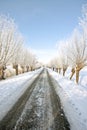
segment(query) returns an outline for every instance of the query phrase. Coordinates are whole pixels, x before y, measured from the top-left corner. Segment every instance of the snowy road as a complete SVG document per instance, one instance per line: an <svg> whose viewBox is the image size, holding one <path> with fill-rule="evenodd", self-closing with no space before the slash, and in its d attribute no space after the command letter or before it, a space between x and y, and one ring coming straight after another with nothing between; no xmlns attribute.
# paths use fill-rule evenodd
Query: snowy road
<svg viewBox="0 0 87 130"><path fill-rule="evenodd" d="M27 89L23 95L22 95L13 107L7 114L0 123L0 130L69 130L69 125L64 115L60 102L59 98L55 91L54 86L51 81L51 80L50 76L46 70L45 68L44 70L34 81Z"/></svg>

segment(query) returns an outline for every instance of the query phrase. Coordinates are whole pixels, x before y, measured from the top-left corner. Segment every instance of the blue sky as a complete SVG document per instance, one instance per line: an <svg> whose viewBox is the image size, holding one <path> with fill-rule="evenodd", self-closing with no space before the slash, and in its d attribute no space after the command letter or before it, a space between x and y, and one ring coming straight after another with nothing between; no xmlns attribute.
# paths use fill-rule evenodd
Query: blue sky
<svg viewBox="0 0 87 130"><path fill-rule="evenodd" d="M61 40L66 38L69 37L73 30L78 24L78 19L81 15L81 9L83 4L87 3L87 0L0 0L0 14L5 14L5 15L9 14L11 17L15 19L16 24L17 24L20 31L23 35L25 39L26 43L26 46L29 46L36 54L38 58L44 61L47 61L55 55L56 47L56 43Z"/></svg>

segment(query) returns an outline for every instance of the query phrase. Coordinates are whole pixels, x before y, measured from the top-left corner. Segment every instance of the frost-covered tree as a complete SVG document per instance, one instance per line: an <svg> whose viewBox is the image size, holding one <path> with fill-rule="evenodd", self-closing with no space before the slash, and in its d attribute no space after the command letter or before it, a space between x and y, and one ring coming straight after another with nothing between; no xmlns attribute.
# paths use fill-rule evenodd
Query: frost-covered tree
<svg viewBox="0 0 87 130"><path fill-rule="evenodd" d="M35 66L37 62L36 57L30 50L25 48L24 45L24 40L22 36L19 32L15 23L13 19L8 16L2 15L0 17L0 77L3 78L4 78L4 74L6 67L7 64L12 63L13 65L13 69L14 67L16 71L16 75L20 74L19 73L19 66L21 66L23 71L23 72L35 69Z"/></svg>
<svg viewBox="0 0 87 130"><path fill-rule="evenodd" d="M61 63L61 59L59 55L55 57L52 62L53 62L57 72L60 73L61 71L62 66Z"/></svg>
<svg viewBox="0 0 87 130"><path fill-rule="evenodd" d="M71 74L70 78L71 80L73 76L76 72L76 83L78 83L79 79L79 74L81 69L85 66L87 66L87 4L85 4L84 6L83 4L82 11L82 17L80 19L79 23L80 27L79 25L80 28L74 30L73 33L69 39L65 41L60 41L58 44L59 48L58 49L58 57L57 57L55 61L55 59L50 62L52 62L51 65L55 65L56 67L61 66L60 68L64 69L63 70L63 74L64 76L67 69L68 65L69 66L73 69L71 69Z"/></svg>
<svg viewBox="0 0 87 130"><path fill-rule="evenodd" d="M54 70L55 64L55 58L53 59L51 59L47 65L48 67Z"/></svg>
<svg viewBox="0 0 87 130"><path fill-rule="evenodd" d="M59 59L59 63L61 67L60 67L63 71L63 76L65 76L65 73L68 67L68 61L66 47L66 41L61 41L57 44L59 44L59 49L58 47L59 56L58 54Z"/></svg>
<svg viewBox="0 0 87 130"><path fill-rule="evenodd" d="M36 55L32 53L30 53L29 58L29 63L30 69L31 71L35 69L36 68L37 60Z"/></svg>
<svg viewBox="0 0 87 130"><path fill-rule="evenodd" d="M25 48L24 47L22 51L21 62L20 63L23 69L27 68L26 69L26 71L32 70L31 71L34 69L35 69L36 61L37 63L36 57L32 52L30 49Z"/></svg>
<svg viewBox="0 0 87 130"><path fill-rule="evenodd" d="M19 43L17 47L16 53L15 53L13 58L11 62L12 62L13 66L13 67L16 71L16 75L18 75L19 71L18 73L19 69L18 71L19 66L21 63L23 51L23 38L21 36L19 40L18 39Z"/></svg>
<svg viewBox="0 0 87 130"><path fill-rule="evenodd" d="M68 43L67 51L69 55L68 54L69 63L72 68L71 73L72 71L70 78L71 80L76 71L76 81L78 84L79 78L79 73L82 68L87 65L87 4L85 4L84 6L83 4L82 11L82 17L81 17L79 22L80 28L79 32L76 28L73 33L73 34L69 40L68 41L69 45Z"/></svg>
<svg viewBox="0 0 87 130"><path fill-rule="evenodd" d="M76 83L78 83L79 79L79 73L82 68L87 65L87 42L84 36L85 35L82 35L76 30L74 31L72 36L68 42L67 50L68 54L68 58L69 64L72 68L72 73L73 73L71 77L71 79L73 75L76 71Z"/></svg>
<svg viewBox="0 0 87 130"><path fill-rule="evenodd" d="M4 71L6 64L7 64L12 61L15 54L19 48L20 44L19 46L20 42L20 38L19 33L17 29L16 24L15 25L14 20L9 17L2 15L0 17L0 65L2 78L4 78Z"/></svg>
<svg viewBox="0 0 87 130"><path fill-rule="evenodd" d="M70 48L68 50L70 51L71 50L72 54L70 53L72 56L68 56L73 58L68 58L72 60L69 61L72 61L72 73L70 79L72 78L75 72L76 72L76 81L78 84L79 78L79 73L82 68L87 65L87 4L85 4L84 6L83 4L82 11L82 17L81 17L79 22L80 28L80 33L76 31L75 30L71 39L73 40L69 41L72 43ZM71 47L72 49L70 49Z"/></svg>
<svg viewBox="0 0 87 130"><path fill-rule="evenodd" d="M82 32L84 36L84 38L85 36L87 40L87 4L84 4L82 7L82 16L79 21L79 24L81 28Z"/></svg>

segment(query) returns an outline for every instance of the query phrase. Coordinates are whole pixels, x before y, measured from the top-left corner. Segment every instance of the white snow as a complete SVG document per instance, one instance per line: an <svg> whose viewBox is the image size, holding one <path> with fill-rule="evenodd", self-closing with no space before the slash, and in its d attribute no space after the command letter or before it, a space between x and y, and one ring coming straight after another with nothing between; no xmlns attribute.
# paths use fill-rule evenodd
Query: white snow
<svg viewBox="0 0 87 130"><path fill-rule="evenodd" d="M18 75L20 76L15 76L11 78L7 79L3 81L0 81L0 121L12 107L19 98L29 86L29 84L31 84L36 77L41 71L43 69L41 69L31 72L29 72L24 74Z"/></svg>
<svg viewBox="0 0 87 130"><path fill-rule="evenodd" d="M87 67L85 67L80 73L80 80L78 85L74 82L75 76L74 77L71 81L69 79L70 71L68 70L65 77L62 77L64 76L57 74L59 73L54 72L51 70L50 69L48 70L50 74L51 74L53 78L54 77L57 82L56 81L57 87L55 87L56 91L59 96L61 100L61 103L63 107L65 114L70 124L70 129L73 130L87 130Z"/></svg>
<svg viewBox="0 0 87 130"><path fill-rule="evenodd" d="M66 116L70 124L70 129L73 130L87 130L87 67L85 67L80 73L80 80L78 85L74 82L75 76L74 77L70 82L69 78L70 74L70 70L68 70L65 77L62 76L55 72L50 69L48 69L49 72L56 81L56 85L54 85L58 87L55 87L57 93L60 97L63 108ZM12 78L7 79L3 81L0 81L0 120L2 119L11 108L18 99L20 97L35 78L41 71L43 69L40 69L33 72L31 72L19 75Z"/></svg>

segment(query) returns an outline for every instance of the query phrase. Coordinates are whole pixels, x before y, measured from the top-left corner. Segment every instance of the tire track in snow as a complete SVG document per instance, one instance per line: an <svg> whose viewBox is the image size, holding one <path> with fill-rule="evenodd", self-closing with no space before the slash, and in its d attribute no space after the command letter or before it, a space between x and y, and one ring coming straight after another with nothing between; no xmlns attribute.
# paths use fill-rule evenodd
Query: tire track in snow
<svg viewBox="0 0 87 130"><path fill-rule="evenodd" d="M63 111L61 104L60 99L55 90L55 84L53 84L52 80L53 82L53 80L51 76L50 76L48 72L47 71L48 79L48 80L50 87L51 100L53 107L52 108L53 110L54 120L53 124L54 122L53 126L54 124L54 130L70 130L70 127L68 122Z"/></svg>
<svg viewBox="0 0 87 130"><path fill-rule="evenodd" d="M13 108L0 123L0 130L69 130L68 124L63 112L61 108L60 100L55 91L54 86L52 82L50 77L47 72L45 68L42 74L41 72L41 75L36 78L36 79L28 89L26 92L19 100Z"/></svg>

